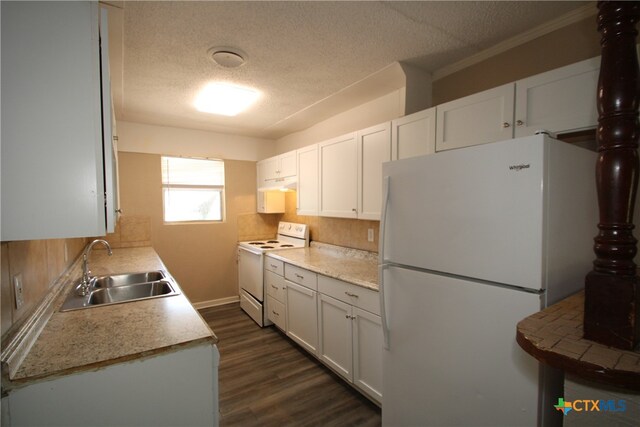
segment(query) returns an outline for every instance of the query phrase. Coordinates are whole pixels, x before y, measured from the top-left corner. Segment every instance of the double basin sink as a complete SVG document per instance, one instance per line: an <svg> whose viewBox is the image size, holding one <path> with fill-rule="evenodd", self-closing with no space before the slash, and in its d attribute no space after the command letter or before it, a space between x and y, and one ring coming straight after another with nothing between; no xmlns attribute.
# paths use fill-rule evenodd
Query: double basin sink
<svg viewBox="0 0 640 427"><path fill-rule="evenodd" d="M178 295L176 288L171 277L165 272L161 270L144 272L121 274L93 277L90 282L90 290L85 296L79 295L76 288L72 289L60 311L66 311L101 306L136 301L153 298Z"/></svg>

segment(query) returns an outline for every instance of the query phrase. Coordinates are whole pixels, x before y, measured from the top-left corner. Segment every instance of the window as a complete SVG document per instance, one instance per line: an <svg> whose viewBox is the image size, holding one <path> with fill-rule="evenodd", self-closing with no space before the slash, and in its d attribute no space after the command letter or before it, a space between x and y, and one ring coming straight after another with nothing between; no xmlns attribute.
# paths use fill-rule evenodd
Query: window
<svg viewBox="0 0 640 427"><path fill-rule="evenodd" d="M162 164L162 180L164 215L165 222L223 221L224 205L224 162L220 160L210 160L186 158L168 157L163 156L161 160Z"/></svg>

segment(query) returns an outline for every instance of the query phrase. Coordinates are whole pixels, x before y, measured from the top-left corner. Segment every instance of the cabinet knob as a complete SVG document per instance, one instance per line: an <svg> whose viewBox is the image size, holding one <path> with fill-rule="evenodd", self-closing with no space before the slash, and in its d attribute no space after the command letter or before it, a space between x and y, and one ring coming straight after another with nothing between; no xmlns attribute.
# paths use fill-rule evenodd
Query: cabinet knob
<svg viewBox="0 0 640 427"><path fill-rule="evenodd" d="M354 212L357 212L357 209L356 208L352 208L353 213Z"/></svg>
<svg viewBox="0 0 640 427"><path fill-rule="evenodd" d="M521 120L517 120L516 123L519 127L520 126L524 125L524 122Z"/></svg>
<svg viewBox="0 0 640 427"><path fill-rule="evenodd" d="M506 122L505 122L502 124L503 128L508 128L510 127L510 123Z"/></svg>

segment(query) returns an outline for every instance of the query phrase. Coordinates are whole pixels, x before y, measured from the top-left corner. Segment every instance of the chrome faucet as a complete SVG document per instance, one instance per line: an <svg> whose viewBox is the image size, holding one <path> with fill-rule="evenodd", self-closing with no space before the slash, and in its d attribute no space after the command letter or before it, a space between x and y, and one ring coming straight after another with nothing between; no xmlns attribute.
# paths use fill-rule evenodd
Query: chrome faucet
<svg viewBox="0 0 640 427"><path fill-rule="evenodd" d="M81 280L77 289L77 293L82 296L86 296L89 292L91 279L90 275L91 273L88 267L88 258L90 253L92 249L95 244L99 243L103 244L106 248L110 257L112 255L112 251L110 246L108 242L102 239L97 239L88 244L83 253L83 262L82 266L83 270L83 275Z"/></svg>

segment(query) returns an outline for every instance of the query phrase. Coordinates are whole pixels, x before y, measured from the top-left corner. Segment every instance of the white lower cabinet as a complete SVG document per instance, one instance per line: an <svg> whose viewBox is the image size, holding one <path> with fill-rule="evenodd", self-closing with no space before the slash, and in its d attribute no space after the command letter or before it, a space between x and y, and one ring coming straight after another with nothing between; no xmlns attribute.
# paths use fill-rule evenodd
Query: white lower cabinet
<svg viewBox="0 0 640 427"><path fill-rule="evenodd" d="M313 272L285 263L284 263L286 319L286 334L293 340L312 354L317 355L318 343L317 289L317 274Z"/></svg>
<svg viewBox="0 0 640 427"><path fill-rule="evenodd" d="M286 283L286 306L287 326L286 333L289 337L308 351L316 356L317 353L318 334L317 325L317 292L306 287L289 282Z"/></svg>
<svg viewBox="0 0 640 427"><path fill-rule="evenodd" d="M319 306L319 358L336 372L351 382L361 391L374 401L381 403L382 399L382 350L383 338L380 316L362 308L366 308L379 313L378 296L377 292L321 275L318 278Z"/></svg>
<svg viewBox="0 0 640 427"><path fill-rule="evenodd" d="M352 312L353 330L353 363L354 367L353 378L353 383L361 390L374 400L381 404L382 398L382 355L383 339L381 317L364 310L354 307Z"/></svg>
<svg viewBox="0 0 640 427"><path fill-rule="evenodd" d="M216 345L204 344L145 358L111 365L91 371L80 372L34 383L9 391L2 399L2 425L7 427L45 425L72 426L188 426L217 426L219 422L218 391L218 376L219 354Z"/></svg>
<svg viewBox="0 0 640 427"><path fill-rule="evenodd" d="M319 356L322 361L337 373L349 381L353 381L352 332L352 306L336 299L321 293L319 297Z"/></svg>
<svg viewBox="0 0 640 427"><path fill-rule="evenodd" d="M290 338L351 384L362 393L378 404L382 403L382 351L383 341L378 292L359 286L319 274L272 258L267 255L265 262L264 280L267 296L268 318Z"/></svg>

